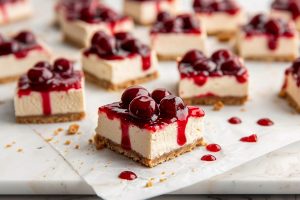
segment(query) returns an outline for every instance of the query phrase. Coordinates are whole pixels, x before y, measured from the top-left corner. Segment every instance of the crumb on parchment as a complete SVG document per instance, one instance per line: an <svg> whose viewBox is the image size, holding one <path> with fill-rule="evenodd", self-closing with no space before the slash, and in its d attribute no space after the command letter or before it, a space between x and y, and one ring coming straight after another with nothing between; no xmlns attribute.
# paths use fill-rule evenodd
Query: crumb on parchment
<svg viewBox="0 0 300 200"><path fill-rule="evenodd" d="M75 149L79 149L80 147L81 146L77 145L76 144Z"/></svg>
<svg viewBox="0 0 300 200"><path fill-rule="evenodd" d="M71 143L70 139L69 141L68 139L67 142L66 140L64 144L66 145L70 145Z"/></svg>
<svg viewBox="0 0 300 200"><path fill-rule="evenodd" d="M148 188L153 186L153 182L150 180L146 183L145 187Z"/></svg>
<svg viewBox="0 0 300 200"><path fill-rule="evenodd" d="M71 124L68 129L67 134L68 135L73 135L77 133L78 133L80 126L77 124Z"/></svg>
<svg viewBox="0 0 300 200"><path fill-rule="evenodd" d="M17 149L17 152L23 152L23 150L24 149L21 148Z"/></svg>
<svg viewBox="0 0 300 200"><path fill-rule="evenodd" d="M220 101L219 101L213 105L213 110L215 111L219 111L224 108L224 104Z"/></svg>
<svg viewBox="0 0 300 200"><path fill-rule="evenodd" d="M162 178L158 181L163 182L167 180L167 178Z"/></svg>
<svg viewBox="0 0 300 200"><path fill-rule="evenodd" d="M5 148L9 148L13 146L11 144L7 144L6 143Z"/></svg>
<svg viewBox="0 0 300 200"><path fill-rule="evenodd" d="M59 128L54 131L54 135L56 136L65 129L62 128Z"/></svg>
<svg viewBox="0 0 300 200"><path fill-rule="evenodd" d="M54 139L52 138L48 138L44 140L47 142L50 142Z"/></svg>

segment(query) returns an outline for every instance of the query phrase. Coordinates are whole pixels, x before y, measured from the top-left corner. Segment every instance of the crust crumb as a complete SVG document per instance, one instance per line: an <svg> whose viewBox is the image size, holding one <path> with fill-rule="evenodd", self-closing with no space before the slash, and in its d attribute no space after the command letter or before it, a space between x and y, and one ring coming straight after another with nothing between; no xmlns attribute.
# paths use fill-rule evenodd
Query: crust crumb
<svg viewBox="0 0 300 200"><path fill-rule="evenodd" d="M165 172L164 170L161 174L163 175L167 173Z"/></svg>
<svg viewBox="0 0 300 200"><path fill-rule="evenodd" d="M23 149L19 148L18 150L17 148L17 152L23 152Z"/></svg>
<svg viewBox="0 0 300 200"><path fill-rule="evenodd" d="M146 183L145 187L148 188L153 186L153 182L150 180Z"/></svg>
<svg viewBox="0 0 300 200"><path fill-rule="evenodd" d="M67 134L68 135L73 135L77 133L80 127L78 124L71 124L68 129Z"/></svg>
<svg viewBox="0 0 300 200"><path fill-rule="evenodd" d="M66 141L65 141L64 145L70 145L72 143L70 142L72 141L68 140Z"/></svg>
<svg viewBox="0 0 300 200"><path fill-rule="evenodd" d="M80 147L81 146L77 145L76 144L75 149L79 149Z"/></svg>
<svg viewBox="0 0 300 200"><path fill-rule="evenodd" d="M89 144L93 144L93 139L90 139L88 140Z"/></svg>
<svg viewBox="0 0 300 200"><path fill-rule="evenodd" d="M161 182L163 182L167 180L167 178L162 178L158 181Z"/></svg>
<svg viewBox="0 0 300 200"><path fill-rule="evenodd" d="M52 138L48 138L44 140L47 142L50 142L54 139Z"/></svg>
<svg viewBox="0 0 300 200"><path fill-rule="evenodd" d="M245 112L247 110L245 108L241 108L240 110L241 112Z"/></svg>
<svg viewBox="0 0 300 200"><path fill-rule="evenodd" d="M54 131L54 135L56 136L62 131L64 130L61 128L59 128Z"/></svg>
<svg viewBox="0 0 300 200"><path fill-rule="evenodd" d="M223 110L224 104L220 101L219 101L213 105L213 110L216 111L220 111L222 108Z"/></svg>
<svg viewBox="0 0 300 200"><path fill-rule="evenodd" d="M6 146L5 144L5 148L9 148L13 146L11 144L7 144Z"/></svg>

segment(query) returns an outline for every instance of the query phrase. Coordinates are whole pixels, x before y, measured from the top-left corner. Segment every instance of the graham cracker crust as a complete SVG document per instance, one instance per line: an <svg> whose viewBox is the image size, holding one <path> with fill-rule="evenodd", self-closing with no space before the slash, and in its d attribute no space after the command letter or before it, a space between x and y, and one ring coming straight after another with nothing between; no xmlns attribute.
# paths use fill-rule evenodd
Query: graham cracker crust
<svg viewBox="0 0 300 200"><path fill-rule="evenodd" d="M25 116L19 117L21 116L16 116L16 122L18 123L27 124L31 123L36 124L53 123L68 122L73 121L77 121L81 120L85 117L85 113L83 112L79 112L81 113L75 113L61 114L46 116Z"/></svg>
<svg viewBox="0 0 300 200"><path fill-rule="evenodd" d="M220 42L227 42L229 41L236 36L236 31L230 32L218 31L214 31L216 32L208 32L208 36L213 36L217 38Z"/></svg>
<svg viewBox="0 0 300 200"><path fill-rule="evenodd" d="M20 76L18 75L16 76L12 76L0 78L0 84L6 84L4 83L14 82L18 80Z"/></svg>
<svg viewBox="0 0 300 200"><path fill-rule="evenodd" d="M63 36L63 41L69 44L78 48L85 48L86 46L85 44L65 34Z"/></svg>
<svg viewBox="0 0 300 200"><path fill-rule="evenodd" d="M157 165L162 163L173 159L187 152L191 151L198 146L204 146L205 144L203 138L199 139L193 143L184 146L170 152L166 153L159 157L153 159L149 159L144 157L138 153L133 150L124 150L121 146L121 145L115 143L108 139L96 134L94 138L94 142L97 149L101 149L104 147L108 148L116 152L126 156L139 163L147 167L151 168L156 166Z"/></svg>
<svg viewBox="0 0 300 200"><path fill-rule="evenodd" d="M20 22L28 19L32 17L32 13L24 15L23 15L11 20L9 20L6 22L0 23L0 26L7 25L13 23Z"/></svg>
<svg viewBox="0 0 300 200"><path fill-rule="evenodd" d="M289 94L282 90L279 95L280 97L286 99L286 100L291 107L295 109L299 114L300 112L300 105L297 104L297 103Z"/></svg>
<svg viewBox="0 0 300 200"><path fill-rule="evenodd" d="M149 74L143 77L132 80L127 81L120 84L114 84L108 81L103 79L99 79L92 74L86 71L84 71L86 80L87 80L107 90L116 91L125 89L130 86L139 84L147 82L158 78L159 74L157 71L151 74Z"/></svg>
<svg viewBox="0 0 300 200"><path fill-rule="evenodd" d="M157 54L158 59L161 61L176 61L183 55L165 55Z"/></svg>
<svg viewBox="0 0 300 200"><path fill-rule="evenodd" d="M247 101L248 97L249 96L235 97L229 96L227 97L200 97L202 98L197 97L187 98L183 98L184 102L189 105L213 105L219 102L221 102L226 105L242 105Z"/></svg>

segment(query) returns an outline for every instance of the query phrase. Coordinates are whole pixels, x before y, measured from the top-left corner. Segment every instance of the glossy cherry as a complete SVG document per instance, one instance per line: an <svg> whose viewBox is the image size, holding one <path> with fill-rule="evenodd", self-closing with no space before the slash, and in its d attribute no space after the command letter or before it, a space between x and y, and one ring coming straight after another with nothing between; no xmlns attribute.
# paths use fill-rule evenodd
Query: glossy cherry
<svg viewBox="0 0 300 200"><path fill-rule="evenodd" d="M134 52L139 53L142 48L142 43L139 41L135 39L128 39L130 40L126 40L121 44L121 48L125 50L130 52Z"/></svg>
<svg viewBox="0 0 300 200"><path fill-rule="evenodd" d="M121 101L124 106L128 106L134 98L138 97L139 96L150 96L149 92L144 87L138 86L132 86L128 88L123 92L121 99Z"/></svg>
<svg viewBox="0 0 300 200"><path fill-rule="evenodd" d="M162 22L167 20L171 18L171 15L167 12L160 12L157 16L157 21L158 21Z"/></svg>
<svg viewBox="0 0 300 200"><path fill-rule="evenodd" d="M28 72L27 74L30 81L34 83L43 83L52 78L53 77L53 73L47 68L31 68Z"/></svg>
<svg viewBox="0 0 300 200"><path fill-rule="evenodd" d="M0 45L0 53L1 57L2 55L6 55L17 52L20 50L20 47L18 43L14 41L10 42L5 42L1 44Z"/></svg>
<svg viewBox="0 0 300 200"><path fill-rule="evenodd" d="M181 62L185 63L189 63L191 64L200 59L206 58L205 57L205 56L201 51L197 50L191 50L187 52L183 57L181 61Z"/></svg>
<svg viewBox="0 0 300 200"><path fill-rule="evenodd" d="M36 39L34 34L32 32L28 31L23 31L21 32L14 37L14 39L18 41L19 42L26 44L34 44L36 43Z"/></svg>
<svg viewBox="0 0 300 200"><path fill-rule="evenodd" d="M107 37L109 36L104 32L102 31L97 31L93 36L91 41L91 45L98 44L100 39Z"/></svg>
<svg viewBox="0 0 300 200"><path fill-rule="evenodd" d="M171 91L170 93L167 89L163 88L159 88L155 90L151 93L152 98L154 99L157 104L159 104L162 99L169 95L171 95Z"/></svg>
<svg viewBox="0 0 300 200"><path fill-rule="evenodd" d="M116 21L118 18L118 14L113 11L109 9L105 9L101 10L99 17L103 20L106 21Z"/></svg>
<svg viewBox="0 0 300 200"><path fill-rule="evenodd" d="M155 114L157 109L157 105L153 98L152 98L148 96L138 96L133 99L129 105L129 111L131 115L132 116L139 119L144 120L150 120L154 114Z"/></svg>
<svg viewBox="0 0 300 200"><path fill-rule="evenodd" d="M45 61L41 61L37 63L34 65L34 68L51 68L51 66L49 62Z"/></svg>
<svg viewBox="0 0 300 200"><path fill-rule="evenodd" d="M168 19L163 22L164 25L163 25L167 33L168 32L177 32L181 28L183 23L181 19L179 18L175 19L177 18L173 19Z"/></svg>
<svg viewBox="0 0 300 200"><path fill-rule="evenodd" d="M279 35L281 33L281 29L280 24L278 21L279 20L271 19L265 24L265 27L269 34L270 33L271 33L275 35Z"/></svg>
<svg viewBox="0 0 300 200"><path fill-rule="evenodd" d="M124 171L120 173L118 177L121 179L124 179L129 181L133 180L137 178L137 176L134 172L128 171Z"/></svg>
<svg viewBox="0 0 300 200"><path fill-rule="evenodd" d="M196 61L194 64L194 69L198 71L202 71L213 72L211 71L215 70L216 66L216 64L210 60L208 59L203 59Z"/></svg>
<svg viewBox="0 0 300 200"><path fill-rule="evenodd" d="M168 95L160 101L160 103L159 107L161 115L162 115L169 118L178 117L178 113L179 114L181 113L177 111L182 111L187 108L186 107L182 99L179 97L172 95Z"/></svg>
<svg viewBox="0 0 300 200"><path fill-rule="evenodd" d="M100 55L113 55L115 50L116 44L115 38L107 35L105 36L104 36L100 38L98 38L98 42L95 46L97 50Z"/></svg>
<svg viewBox="0 0 300 200"><path fill-rule="evenodd" d="M232 57L232 53L228 50L224 49L220 49L222 50L219 50L215 52L211 55L211 59L215 62L218 62L216 63L221 62L227 60L231 57Z"/></svg>
<svg viewBox="0 0 300 200"><path fill-rule="evenodd" d="M187 14L182 14L184 15L180 15L179 18L182 20L183 24L183 28L186 29L198 29L199 27L199 23L195 17L191 15Z"/></svg>
<svg viewBox="0 0 300 200"><path fill-rule="evenodd" d="M235 59L230 59L226 61L221 64L221 69L223 72L223 73L228 75L232 74L236 74L236 72L240 70L241 66L241 64Z"/></svg>
<svg viewBox="0 0 300 200"><path fill-rule="evenodd" d="M89 22L93 21L95 15L94 11L95 13L94 9L93 9L90 7L86 7L82 9L81 8L80 14L80 18L85 21Z"/></svg>
<svg viewBox="0 0 300 200"><path fill-rule="evenodd" d="M263 14L258 14L253 17L252 18L250 21L250 24L255 27L259 27L257 26L259 25L267 20L267 17Z"/></svg>
<svg viewBox="0 0 300 200"><path fill-rule="evenodd" d="M65 75L69 75L73 73L73 63L70 61L64 58L61 58L57 59L54 63L53 68L54 66L54 71L63 73Z"/></svg>
<svg viewBox="0 0 300 200"><path fill-rule="evenodd" d="M114 35L117 40L128 40L133 39L133 37L131 33L127 32L119 32Z"/></svg>

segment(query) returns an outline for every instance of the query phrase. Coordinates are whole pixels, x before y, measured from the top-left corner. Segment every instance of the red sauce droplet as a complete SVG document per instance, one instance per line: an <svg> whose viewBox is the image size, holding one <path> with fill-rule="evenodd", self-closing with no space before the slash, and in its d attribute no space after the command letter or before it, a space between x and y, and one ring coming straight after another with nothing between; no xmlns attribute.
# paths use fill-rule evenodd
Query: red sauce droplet
<svg viewBox="0 0 300 200"><path fill-rule="evenodd" d="M188 120L178 120L177 125L178 123L178 130L177 141L178 145L182 146L183 145L186 143L186 136L185 132L187 121Z"/></svg>
<svg viewBox="0 0 300 200"><path fill-rule="evenodd" d="M128 171L124 171L120 173L119 176L120 179L131 180L133 180L137 178L137 176L134 172Z"/></svg>
<svg viewBox="0 0 300 200"><path fill-rule="evenodd" d="M208 154L201 157L202 162L203 161L215 161L216 159L216 157L210 154Z"/></svg>
<svg viewBox="0 0 300 200"><path fill-rule="evenodd" d="M244 137L243 137L239 140L242 142L247 142L252 143L252 142L255 143L253 142L257 142L258 139L256 134L252 134L252 135Z"/></svg>
<svg viewBox="0 0 300 200"><path fill-rule="evenodd" d="M259 120L258 119L257 124L258 124L262 126L271 126L275 123L273 121L268 118L264 118Z"/></svg>
<svg viewBox="0 0 300 200"><path fill-rule="evenodd" d="M232 118L228 119L228 122L231 124L241 124L242 122L242 120L240 118L236 117L230 117Z"/></svg>
<svg viewBox="0 0 300 200"><path fill-rule="evenodd" d="M121 144L122 148L126 150L131 150L131 144L129 134L129 125L127 121L126 123L126 121L122 119L121 122L121 129L122 133Z"/></svg>
<svg viewBox="0 0 300 200"><path fill-rule="evenodd" d="M221 150L221 146L217 144L210 144L206 146L206 148L208 151L215 152L219 152Z"/></svg>

